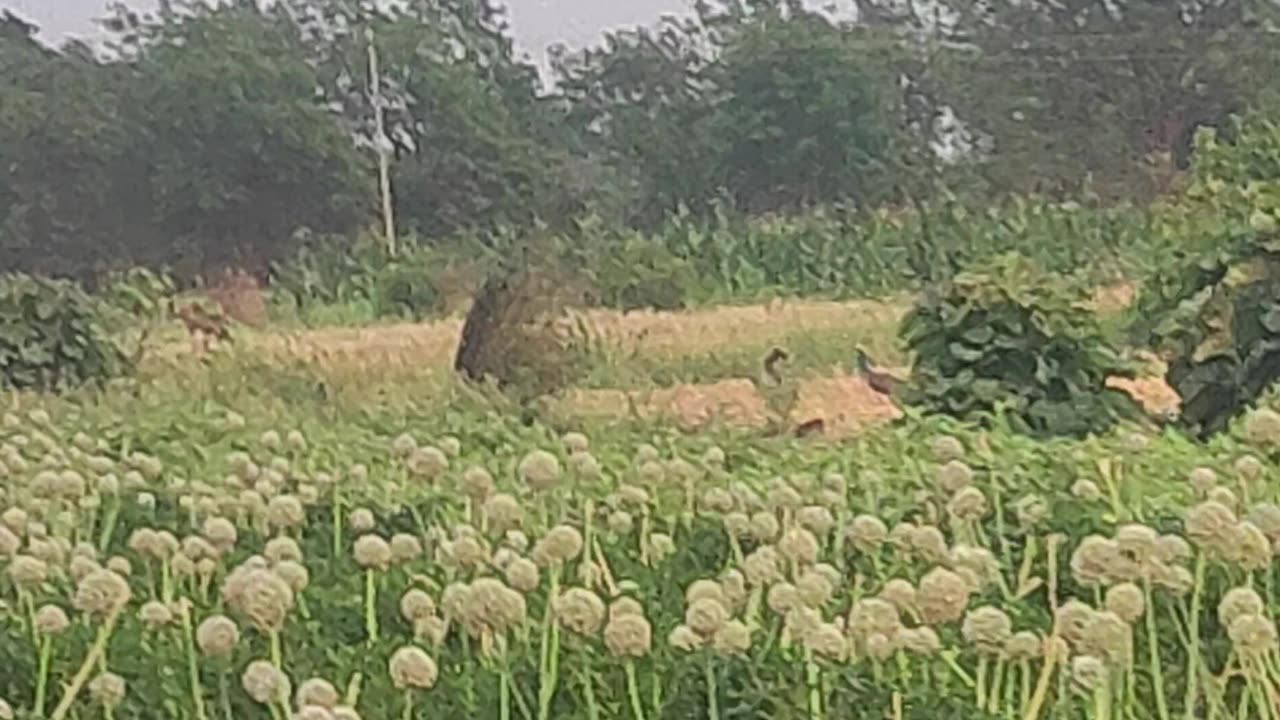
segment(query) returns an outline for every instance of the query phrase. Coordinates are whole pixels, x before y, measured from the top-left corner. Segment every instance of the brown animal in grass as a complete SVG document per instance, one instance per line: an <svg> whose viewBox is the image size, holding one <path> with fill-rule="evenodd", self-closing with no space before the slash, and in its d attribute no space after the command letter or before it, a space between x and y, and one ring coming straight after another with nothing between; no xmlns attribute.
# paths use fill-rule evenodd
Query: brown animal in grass
<svg viewBox="0 0 1280 720"><path fill-rule="evenodd" d="M781 364L790 358L787 351L779 347L775 347L763 358L763 371L767 384L775 388L782 388L784 380L781 370ZM821 418L813 418L800 423L791 430L795 437L805 437L822 433L825 429L825 420ZM795 394L795 388L789 388L788 398L780 402L784 405L787 412L794 406L798 398Z"/></svg>
<svg viewBox="0 0 1280 720"><path fill-rule="evenodd" d="M882 395L892 398L899 386L903 383L902 379L882 370L876 369L869 357L861 348L856 348L856 367L859 373L873 390Z"/></svg>

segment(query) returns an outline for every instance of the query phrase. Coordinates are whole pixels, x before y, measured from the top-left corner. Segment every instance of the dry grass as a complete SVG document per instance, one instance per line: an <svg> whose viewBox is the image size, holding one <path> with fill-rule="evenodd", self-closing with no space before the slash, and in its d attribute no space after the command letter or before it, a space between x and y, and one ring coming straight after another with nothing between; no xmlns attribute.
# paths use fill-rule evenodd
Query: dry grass
<svg viewBox="0 0 1280 720"><path fill-rule="evenodd" d="M800 349L805 338L836 338L840 345L862 344L875 356L895 360L901 357L892 344L896 326L909 306L909 297L901 296L887 300L846 302L775 301L766 305L724 307L682 312L618 312L595 310L587 314L588 322L618 356L643 371L646 366L748 353L777 344ZM399 383L415 387L450 370L460 336L461 320L456 318L426 323L402 323L360 328L339 328L280 333L240 328L236 350L270 362L304 367L348 394ZM759 428L770 425L769 406L752 377L733 377L713 381L634 389L613 388L569 390L554 406L559 413L606 422L634 420L660 421L691 429L720 423ZM901 414L891 401L839 367L812 367L808 377L797 379L798 395L789 420L794 424L822 418L826 437L843 437ZM1114 378L1110 384L1131 394L1155 413L1177 406L1177 396L1159 378L1160 368L1152 368L1152 376L1131 380ZM1122 309L1134 296L1130 284L1101 287L1094 297L1098 309ZM167 344L160 355L166 365L181 363L186 343ZM889 368L902 375L904 368Z"/></svg>

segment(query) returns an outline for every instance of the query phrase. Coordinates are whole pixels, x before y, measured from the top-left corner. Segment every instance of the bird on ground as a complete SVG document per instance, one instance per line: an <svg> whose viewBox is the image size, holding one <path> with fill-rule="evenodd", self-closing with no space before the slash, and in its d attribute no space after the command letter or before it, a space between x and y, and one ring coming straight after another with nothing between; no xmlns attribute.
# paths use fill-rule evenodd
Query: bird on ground
<svg viewBox="0 0 1280 720"><path fill-rule="evenodd" d="M761 390L767 405L782 426L789 423L791 414L799 399L799 388L795 382L784 377L781 365L790 358L785 348L775 347L763 358L763 368ZM790 430L795 437L804 437L821 433L826 429L825 420L821 418L813 418L800 423ZM781 426L774 429L780 430Z"/></svg>
<svg viewBox="0 0 1280 720"><path fill-rule="evenodd" d="M889 397L894 396L895 392L903 383L902 379L885 371L877 369L865 351L860 347L856 349L855 365L859 375L864 378L870 387L879 394Z"/></svg>

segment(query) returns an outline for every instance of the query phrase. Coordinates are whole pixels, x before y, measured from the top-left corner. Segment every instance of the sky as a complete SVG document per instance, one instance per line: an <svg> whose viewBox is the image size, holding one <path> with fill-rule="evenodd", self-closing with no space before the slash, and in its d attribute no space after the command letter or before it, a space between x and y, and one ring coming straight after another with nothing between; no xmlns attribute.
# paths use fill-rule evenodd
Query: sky
<svg viewBox="0 0 1280 720"><path fill-rule="evenodd" d="M690 7L688 0L506 0L514 33L522 49L540 59L545 48L552 43L563 42L572 47L583 47L595 43L606 29L653 23L665 14L684 12ZM35 21L49 39L57 40L69 36L92 37L95 32L94 18L104 13L107 0L0 0L0 7L17 11L19 15ZM154 0L127 0L130 6L141 9L154 8Z"/></svg>

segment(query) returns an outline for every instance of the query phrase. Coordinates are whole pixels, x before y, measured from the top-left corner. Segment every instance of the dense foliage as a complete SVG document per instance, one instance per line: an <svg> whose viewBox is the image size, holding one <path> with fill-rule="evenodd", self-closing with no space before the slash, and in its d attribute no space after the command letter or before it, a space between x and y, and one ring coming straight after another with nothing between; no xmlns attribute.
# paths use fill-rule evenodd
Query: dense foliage
<svg viewBox="0 0 1280 720"><path fill-rule="evenodd" d="M50 280L12 273L0 276L0 389L57 389L89 382L101 382L123 371L127 364L126 358L98 324L98 303L71 281Z"/></svg>
<svg viewBox="0 0 1280 720"><path fill-rule="evenodd" d="M1081 435L1106 431L1133 405L1125 394L1106 387L1107 377L1125 373L1121 362L1100 331L1088 302L1088 293L1063 279L1043 272L1015 255L992 259L983 269L959 274L940 289L932 287L904 320L900 332L913 358L910 382L903 399L929 413L939 413L961 418L980 418L1001 415L1015 428L1039 435Z"/></svg>
<svg viewBox="0 0 1280 720"><path fill-rule="evenodd" d="M655 428L563 436L468 406L337 405L295 393L275 395L266 375L237 373L232 399L240 413L168 379L136 398L23 405L0 422L0 460L5 468L0 528L0 698L22 716L146 718L556 718L916 718L1176 717L1263 718L1276 679L1266 665L1277 651L1274 621L1275 464L1266 458L1279 440L1275 414L1255 415L1247 424L1252 447L1226 437L1208 447L1132 434L1084 442L1034 443L1010 434L906 423L836 447L768 441L719 433L691 437Z"/></svg>
<svg viewBox="0 0 1280 720"><path fill-rule="evenodd" d="M1183 398L1182 420L1201 436L1218 432L1280 378L1280 126L1261 115L1237 123L1234 141L1224 142L1209 132L1200 137L1194 181L1184 205L1167 209L1161 223L1163 231L1188 238L1186 252L1166 264L1147 284L1136 313L1136 337L1153 345L1168 361L1167 381Z"/></svg>
<svg viewBox="0 0 1280 720"><path fill-rule="evenodd" d="M1142 207L1172 167L1143 160L1171 155L1183 165L1195 127L1224 125L1228 113L1260 105L1275 91L1274 46L1266 32L1272 7L1246 0L1175 9L1134 0L1105 13L1093 8L1034 3L987 13L965 0L940 5L946 23L926 22L898 4L864 3L857 22L810 10L788 0L748 0L700 5L693 17L610 34L599 47L555 52L547 78L517 53L501 12L483 0L414 0L377 9L353 0L287 0L261 10L249 1L208 6L183 0L149 17L117 7L108 19L109 53L72 44L54 51L36 41L36 29L6 14L0 39L0 261L6 268L91 278L133 264L173 268L181 281L234 264L259 273L297 249L297 229L351 237L377 217L376 152L389 154L393 208L399 227L435 241L458 233L571 228L584 214L599 217L612 232L650 231L684 212L699 220L724 211L749 215L836 204L864 211L884 203L940 199L947 183L984 202L989 191L1118 198ZM376 95L367 72L371 48L381 61Z"/></svg>

